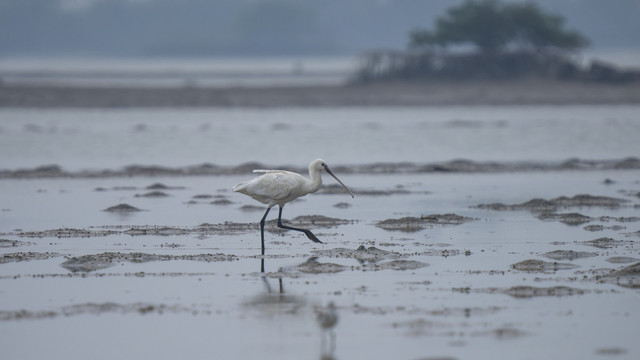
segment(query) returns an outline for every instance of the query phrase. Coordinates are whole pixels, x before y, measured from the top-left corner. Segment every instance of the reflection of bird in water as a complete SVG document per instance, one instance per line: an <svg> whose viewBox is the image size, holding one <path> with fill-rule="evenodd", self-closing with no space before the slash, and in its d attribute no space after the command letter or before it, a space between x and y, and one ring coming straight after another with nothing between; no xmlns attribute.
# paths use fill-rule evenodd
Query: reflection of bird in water
<svg viewBox="0 0 640 360"><path fill-rule="evenodd" d="M279 205L279 212L277 226L284 229L299 231L304 233L311 240L318 243L322 242L309 230L283 225L281 220L283 207L289 202L305 195L318 191L322 183L321 172L325 171L337 180L339 184L343 186L352 197L354 197L353 193L335 176L323 160L317 159L310 163L309 170L310 180L296 173L282 170L253 170L256 172L265 174L250 180L239 183L232 188L233 191L242 193L250 196L254 199L267 205L267 209L260 223L261 234L262 254L264 255L265 251L264 240L264 227L266 218L271 208L276 205Z"/></svg>
<svg viewBox="0 0 640 360"><path fill-rule="evenodd" d="M338 315L337 310L333 302L329 302L326 308L318 309L317 318L318 322L323 331L322 336L322 342L321 346L323 354L330 358L331 358L335 349L335 333L333 330L338 321ZM329 342L327 347L326 338L329 337Z"/></svg>

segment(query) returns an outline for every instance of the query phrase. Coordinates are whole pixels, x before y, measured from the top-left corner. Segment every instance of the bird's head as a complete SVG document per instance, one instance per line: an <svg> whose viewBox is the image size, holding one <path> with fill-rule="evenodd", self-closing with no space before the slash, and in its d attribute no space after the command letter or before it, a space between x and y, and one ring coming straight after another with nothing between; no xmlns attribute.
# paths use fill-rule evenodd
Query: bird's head
<svg viewBox="0 0 640 360"><path fill-rule="evenodd" d="M327 166L326 162L324 160L320 159L316 159L310 163L309 168L310 170L313 169L320 171L326 170Z"/></svg>
<svg viewBox="0 0 640 360"><path fill-rule="evenodd" d="M310 171L314 170L319 171L325 171L335 179L353 198L354 196L352 192L344 185L330 169L324 160L320 159L315 160L310 163L309 168Z"/></svg>

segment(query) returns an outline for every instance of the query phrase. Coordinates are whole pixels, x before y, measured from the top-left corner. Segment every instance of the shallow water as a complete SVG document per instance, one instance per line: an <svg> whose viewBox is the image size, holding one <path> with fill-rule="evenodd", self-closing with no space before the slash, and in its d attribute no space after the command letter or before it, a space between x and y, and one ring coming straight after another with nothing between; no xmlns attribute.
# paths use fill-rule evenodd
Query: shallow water
<svg viewBox="0 0 640 360"><path fill-rule="evenodd" d="M260 161L267 164L301 166L320 156L331 164L360 164L407 161L425 163L462 158L481 161L556 161L576 157L591 159L611 159L640 155L640 143L636 140L640 129L640 106L534 106L402 108L220 109L50 110L0 109L0 169L12 169L50 164L57 164L68 170L115 168L133 164L175 166L202 164L235 165L250 161Z"/></svg>
<svg viewBox="0 0 640 360"><path fill-rule="evenodd" d="M321 215L350 221L333 227L309 226L325 244L315 244L296 232L266 231L266 257L262 263L257 223L265 210L246 211L244 205L261 205L229 188L254 175L137 177L0 179L0 343L4 358L213 358L404 358L533 358L636 359L640 353L638 342L640 290L611 272L639 263L640 170L536 171L495 173L337 174L357 195L318 193L287 205L283 215L289 222L302 215ZM638 155L638 107L558 107L212 110L0 110L0 170L56 164L70 170L115 168L135 163L178 167L204 162L231 166L247 161L302 166L320 155L333 164L366 164L381 161L437 162L457 158L494 161L556 161L574 157L585 159L612 159ZM589 206L558 208L557 213L579 213L591 219L580 226L540 220L539 213L525 210L499 211L476 207L481 204L521 204L535 198L552 199L580 194L626 199L619 207ZM474 219L459 225L425 224L422 229L388 231L376 225L382 220L450 213ZM333 301L339 318L333 351L324 341L315 315ZM89 272L63 265L98 255L110 259ZM512 265L529 259L551 263L549 270L528 272L514 269ZM559 249L598 255L570 260L553 260L544 254ZM167 184L166 197L145 197L154 183ZM125 203L143 211L126 213L106 212L106 208ZM381 256L366 260L355 255L361 245ZM589 242L604 237L615 239L605 248L592 246ZM627 263L610 262L613 257L632 257ZM587 225L603 225L600 231L588 231ZM228 199L228 205L211 203Z"/></svg>
<svg viewBox="0 0 640 360"><path fill-rule="evenodd" d="M472 207L486 202L521 203L535 197L550 198L586 193L630 200L620 208L587 207L566 209L594 217L638 217L637 198L620 193L639 190L640 171L634 171L537 173L340 176L357 194L352 201L348 195L313 194L286 207L285 219L312 213L354 221L346 225L313 229L326 244L315 244L295 232L267 233L266 277L262 278L258 229L206 234L130 236L122 231L147 224L192 229L203 223L257 223L263 211L245 212L240 206L254 204L250 199L227 189L248 176L2 180L3 207L0 238L24 242L22 246L1 248L3 255L16 252L51 253L48 258L0 264L2 345L8 358L53 356L108 358L116 356L170 358L240 357L319 358L322 354L320 329L315 320L317 309L332 301L337 305L338 320L334 358L413 358L443 356L458 358L503 356L509 358L602 358L601 352L621 352L616 358L634 358L640 351L635 340L638 330L638 290L595 279L597 275L629 265L606 262L612 256L640 257L637 238L640 222L593 221L588 224L621 225L623 229L592 232L581 227L539 220L529 211L494 211ZM219 253L236 256L238 260L209 262L180 260L140 262L119 261L113 266L86 273L73 273L61 266L69 257L114 252L174 255ZM391 259L362 263L352 258L319 255L318 262L344 266L340 272L304 271L302 265L318 250L355 249L361 245L397 253L401 260L426 263L426 268L375 270ZM453 212L476 220L460 225L434 225L415 232L385 231L374 224L384 219ZM514 270L511 265L527 259L554 261L541 255L554 250L589 251L598 256L561 262L578 265L575 269L531 273ZM111 235L82 238L29 237L23 232L61 228L115 231ZM518 285L538 288L571 287L572 292L559 296L514 297L505 292ZM163 198L135 197L157 182L176 187ZM604 250L582 243L602 236L626 241L625 245ZM101 211L121 202L146 210L123 215ZM401 187L409 193L384 196L357 195L362 190L387 190ZM216 196L231 200L230 205L211 205ZM345 209L332 207L341 201L351 205ZM615 180L614 185L603 184L605 177ZM70 340L68 329L78 329ZM210 200L193 196L211 194ZM279 294L279 278L285 294Z"/></svg>

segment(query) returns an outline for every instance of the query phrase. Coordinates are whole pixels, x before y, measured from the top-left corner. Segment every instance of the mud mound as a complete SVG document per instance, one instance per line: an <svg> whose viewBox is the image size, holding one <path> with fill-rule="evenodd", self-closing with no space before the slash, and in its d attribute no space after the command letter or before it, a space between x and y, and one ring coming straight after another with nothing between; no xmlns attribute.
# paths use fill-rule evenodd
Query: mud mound
<svg viewBox="0 0 640 360"><path fill-rule="evenodd" d="M529 259L511 265L512 268L516 270L530 272L551 272L559 270L563 270L577 268L578 266L573 264L552 262L546 262L541 260Z"/></svg>
<svg viewBox="0 0 640 360"><path fill-rule="evenodd" d="M142 236L146 235L163 236L170 236L187 235L193 233L193 230L188 228L171 227L165 226L143 226L139 227L132 227L127 230L121 232L124 234L135 236Z"/></svg>
<svg viewBox="0 0 640 360"><path fill-rule="evenodd" d="M625 242L621 240L616 240L612 238L604 237L596 239L593 240L585 241L584 240L583 244L603 249L607 249L617 247L623 245Z"/></svg>
<svg viewBox="0 0 640 360"><path fill-rule="evenodd" d="M351 207L352 205L348 203L344 202L340 202L333 205L333 207L335 207L341 209L345 209Z"/></svg>
<svg viewBox="0 0 640 360"><path fill-rule="evenodd" d="M54 311L49 310L37 311L20 310L14 311L0 311L0 321L5 321L28 320L75 316L88 314L93 315L100 315L106 313L135 314L145 315L152 313L156 314L177 313L185 313L196 314L203 312L202 309L190 308L179 305L172 305L144 303L121 304L110 302L104 303L88 303L66 306Z"/></svg>
<svg viewBox="0 0 640 360"><path fill-rule="evenodd" d="M320 215L309 215L305 216L299 216L292 219L291 223L298 225L306 225L327 226L331 226L342 225L351 223L351 221L342 219L328 217Z"/></svg>
<svg viewBox="0 0 640 360"><path fill-rule="evenodd" d="M45 260L47 259L61 256L60 254L51 252L39 253L41 252L17 252L13 253L7 253L0 256L0 264L15 262L19 262L35 260Z"/></svg>
<svg viewBox="0 0 640 360"><path fill-rule="evenodd" d="M553 296L558 297L563 296L580 295L585 293L585 290L577 289L564 286L557 286L545 288L541 288L528 286L514 286L504 291L505 294L518 298L522 298L545 297Z"/></svg>
<svg viewBox="0 0 640 360"><path fill-rule="evenodd" d="M622 264L635 262L640 261L640 259L635 258L631 257L621 256L615 256L617 257L612 257L607 259L606 261L607 261L614 264Z"/></svg>
<svg viewBox="0 0 640 360"><path fill-rule="evenodd" d="M8 235L30 238L74 238L81 237L85 238L124 234L132 236L171 236L195 234L199 236L208 235L223 235L236 234L255 230L259 228L258 223L242 223L224 222L226 223L214 224L205 223L194 227L185 227L155 226L151 225L131 226L122 225L94 227L90 230L86 229L57 229L38 231L24 231L16 233L8 233Z"/></svg>
<svg viewBox="0 0 640 360"><path fill-rule="evenodd" d="M570 260L570 261L582 258L585 258L597 256L598 254L590 252L579 252L571 250L555 250L557 251L548 252L542 255L543 256L555 260Z"/></svg>
<svg viewBox="0 0 640 360"><path fill-rule="evenodd" d="M396 270L400 271L409 270L413 270L429 266L429 264L420 261L399 259L397 260L393 260L380 263L372 263L365 266L363 270Z"/></svg>
<svg viewBox="0 0 640 360"><path fill-rule="evenodd" d="M607 282L614 282L621 286L635 289L640 288L640 262L627 266L604 277Z"/></svg>
<svg viewBox="0 0 640 360"><path fill-rule="evenodd" d="M61 229L55 229L40 231L34 231L20 232L15 235L28 238L46 238L50 237L61 238L80 238L99 237L111 235L120 233L117 231L105 230L91 231L93 230L80 229L65 228Z"/></svg>
<svg viewBox="0 0 640 360"><path fill-rule="evenodd" d="M330 227L335 226L349 224L353 221L343 219L333 218L321 215L306 215L304 216L298 216L289 221L292 225L307 226Z"/></svg>
<svg viewBox="0 0 640 360"><path fill-rule="evenodd" d="M142 194L136 194L135 197L154 198L161 198L167 197L171 196L166 193L161 191L152 191Z"/></svg>
<svg viewBox="0 0 640 360"><path fill-rule="evenodd" d="M434 215L430 215L422 216L421 219L428 223L432 224L453 225L457 225L476 220L476 219L471 218L449 213L450 214Z"/></svg>
<svg viewBox="0 0 640 360"><path fill-rule="evenodd" d="M235 255L217 254L176 255L163 255L140 253L122 253L104 252L106 253L91 255L86 255L78 257L74 257L62 263L61 266L73 272L89 272L110 267L122 262L141 263L155 261L186 260L195 261L215 262L220 261L233 261L238 259Z"/></svg>
<svg viewBox="0 0 640 360"><path fill-rule="evenodd" d="M616 225L610 226L606 226L598 224L594 224L590 225L587 225L583 227L584 230L594 232L609 230L618 231L626 229L627 228L622 226Z"/></svg>
<svg viewBox="0 0 640 360"><path fill-rule="evenodd" d="M480 204L473 207L478 208L502 211L517 210L527 210L537 212L553 212L559 208L580 207L596 207L617 208L630 201L624 199L602 196L597 196L586 194L580 194L572 197L561 196L550 200L536 198L523 203L510 205L501 203Z"/></svg>
<svg viewBox="0 0 640 360"><path fill-rule="evenodd" d="M209 200L218 198L219 197L209 194L197 194L192 196L192 201L199 200Z"/></svg>
<svg viewBox="0 0 640 360"><path fill-rule="evenodd" d="M634 236L636 237L640 237L640 231L636 231L636 232L629 233L625 233L625 236L630 237Z"/></svg>
<svg viewBox="0 0 640 360"><path fill-rule="evenodd" d="M0 248L18 247L23 246L29 244L21 241L16 240L0 239Z"/></svg>
<svg viewBox="0 0 640 360"><path fill-rule="evenodd" d="M388 219L380 221L375 225L385 230L397 230L407 232L415 232L434 225L457 225L476 220L472 218L462 216L455 214L441 214L437 215L427 215L419 217L406 217L395 219Z"/></svg>
<svg viewBox="0 0 640 360"><path fill-rule="evenodd" d="M144 210L142 210L132 206L131 205L122 203L122 204L115 205L103 210L103 211L117 213L126 213L142 211Z"/></svg>
<svg viewBox="0 0 640 360"><path fill-rule="evenodd" d="M352 258L364 262L368 261L375 262L379 260L402 257L399 253L382 250L375 247L366 248L363 244L354 250L345 248L338 248L327 250L313 250L312 253L319 256L338 258Z"/></svg>
<svg viewBox="0 0 640 360"><path fill-rule="evenodd" d="M331 263L322 263L318 262L317 257L311 257L305 262L296 266L296 269L301 272L310 274L335 273L343 271L347 269L347 267L342 265Z"/></svg>
<svg viewBox="0 0 640 360"><path fill-rule="evenodd" d="M244 212L265 212L266 210L266 208L264 207L252 205L244 205L239 208L239 209Z"/></svg>
<svg viewBox="0 0 640 360"><path fill-rule="evenodd" d="M558 221L568 225L580 225L589 222L593 220L591 217L587 216L577 213L548 213L546 212L539 215L538 219L545 221Z"/></svg>
<svg viewBox="0 0 640 360"><path fill-rule="evenodd" d="M420 218L414 217L402 217L404 218L392 219L388 219L380 221L375 225L385 230L397 230L407 232L414 232L419 231L427 227L427 223Z"/></svg>
<svg viewBox="0 0 640 360"><path fill-rule="evenodd" d="M181 186L169 186L162 183L155 183L146 187L145 188L145 189L150 190L181 190L186 189L185 187Z"/></svg>

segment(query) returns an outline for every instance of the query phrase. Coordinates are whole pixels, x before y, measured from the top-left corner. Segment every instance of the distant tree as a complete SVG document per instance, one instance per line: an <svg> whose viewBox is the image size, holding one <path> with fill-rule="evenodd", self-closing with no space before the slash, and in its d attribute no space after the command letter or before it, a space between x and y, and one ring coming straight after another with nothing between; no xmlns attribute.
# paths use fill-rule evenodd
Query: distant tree
<svg viewBox="0 0 640 360"><path fill-rule="evenodd" d="M570 50L568 51L578 50L588 45L589 41L577 31L564 29L565 20L562 16L545 12L539 8L536 3L509 4L504 6L505 15L514 25L513 41L519 43L524 47L532 47L537 50L549 49Z"/></svg>
<svg viewBox="0 0 640 360"><path fill-rule="evenodd" d="M433 31L422 29L414 30L410 36L410 47L417 49L423 48L444 47L457 44L473 44L483 53L499 53L511 47L530 48L540 51L552 50L568 51L577 50L584 47L588 44L588 40L578 32L564 29L564 18L558 15L545 12L532 2L503 4L497 0L469 0L462 4L449 8L446 14L438 18Z"/></svg>

